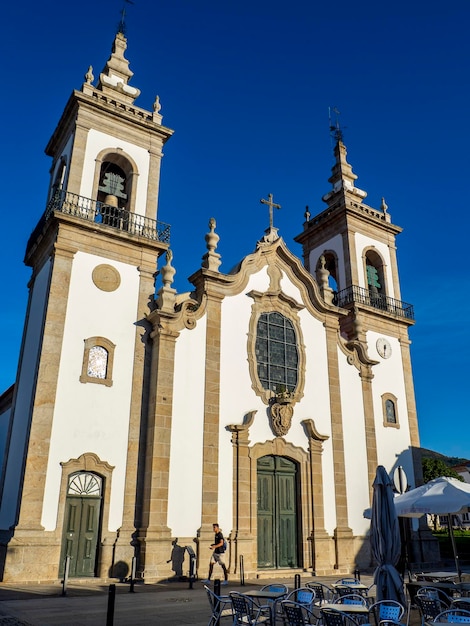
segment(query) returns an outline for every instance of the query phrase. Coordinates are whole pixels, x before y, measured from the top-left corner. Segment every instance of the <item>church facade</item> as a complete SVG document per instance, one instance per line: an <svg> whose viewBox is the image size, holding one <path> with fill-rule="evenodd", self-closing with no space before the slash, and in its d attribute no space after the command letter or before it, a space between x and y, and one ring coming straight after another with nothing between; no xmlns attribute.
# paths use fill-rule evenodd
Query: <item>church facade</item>
<svg viewBox="0 0 470 626"><path fill-rule="evenodd" d="M291 253L272 222L254 248L228 275L221 272L215 219L209 221L203 265L189 278L194 291L181 295L172 287L174 272L168 226L156 220L162 148L173 132L162 124L158 96L151 113L133 104L140 91L131 86L125 37L118 32L109 61L96 81L90 68L81 89L72 93L46 151L52 160L49 202L27 245L25 261L32 269L29 300L16 383L3 397L3 425L6 441L1 480L0 531L3 581L53 580L63 575L66 564L71 577L126 577L133 569L148 582L170 577L172 545L191 546L196 554L199 576L207 574L213 523L218 521L229 543L225 559L231 576L238 574L242 556L245 575L261 576L284 572L345 573L371 564L364 509L370 507L372 484L379 463L391 473L401 465L412 484L416 470L413 449L419 445L408 332L414 321L412 307L401 300L395 238L402 229L393 224L384 202L378 210L366 205L338 133L326 209L315 217L307 214L297 241L303 246L303 260ZM166 261L155 284L156 261L163 254ZM272 215L273 198L265 199Z"/></svg>

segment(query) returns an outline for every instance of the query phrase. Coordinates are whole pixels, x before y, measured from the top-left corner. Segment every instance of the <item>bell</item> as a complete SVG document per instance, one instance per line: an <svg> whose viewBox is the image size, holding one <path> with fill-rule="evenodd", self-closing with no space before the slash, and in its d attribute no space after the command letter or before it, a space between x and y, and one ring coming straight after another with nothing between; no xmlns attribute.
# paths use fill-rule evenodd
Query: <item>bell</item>
<svg viewBox="0 0 470 626"><path fill-rule="evenodd" d="M118 199L116 195L110 194L106 195L106 196L103 204L114 207L118 208Z"/></svg>

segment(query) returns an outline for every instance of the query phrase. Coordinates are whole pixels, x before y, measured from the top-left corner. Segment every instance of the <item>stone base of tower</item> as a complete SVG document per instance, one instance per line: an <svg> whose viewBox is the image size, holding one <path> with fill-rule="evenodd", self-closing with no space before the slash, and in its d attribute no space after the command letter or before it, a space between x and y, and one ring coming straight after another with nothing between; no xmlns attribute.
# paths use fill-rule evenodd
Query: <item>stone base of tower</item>
<svg viewBox="0 0 470 626"><path fill-rule="evenodd" d="M139 537L140 549L140 573L146 583L167 579L173 576L173 572L171 568L171 563L167 563L171 556L172 544L172 538L170 532L164 534L166 535L157 537L149 535Z"/></svg>
<svg viewBox="0 0 470 626"><path fill-rule="evenodd" d="M56 581L59 577L59 563L61 548L56 536L43 531L19 531L6 543L1 546L0 558L2 574L2 582L43 582Z"/></svg>

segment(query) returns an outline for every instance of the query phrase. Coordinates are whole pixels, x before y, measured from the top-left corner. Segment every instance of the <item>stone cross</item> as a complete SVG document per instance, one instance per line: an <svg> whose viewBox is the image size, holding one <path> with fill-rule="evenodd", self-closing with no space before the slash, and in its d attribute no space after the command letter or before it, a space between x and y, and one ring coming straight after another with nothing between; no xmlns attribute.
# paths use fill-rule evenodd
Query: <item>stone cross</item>
<svg viewBox="0 0 470 626"><path fill-rule="evenodd" d="M274 228L273 227L273 208L280 209L281 209L281 205L273 202L273 194L269 193L271 194L268 194L268 200L264 199L260 199L261 204L267 204L269 207L270 229Z"/></svg>

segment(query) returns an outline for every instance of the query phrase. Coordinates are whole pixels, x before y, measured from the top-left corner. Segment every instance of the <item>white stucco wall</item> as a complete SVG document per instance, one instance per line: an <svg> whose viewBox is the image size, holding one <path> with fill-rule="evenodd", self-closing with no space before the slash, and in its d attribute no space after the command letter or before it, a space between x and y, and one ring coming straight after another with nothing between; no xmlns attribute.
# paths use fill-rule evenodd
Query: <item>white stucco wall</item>
<svg viewBox="0 0 470 626"><path fill-rule="evenodd" d="M367 340L369 347L369 354L380 363L373 368L374 378L372 382L378 460L390 474L399 464L404 468L409 479L413 479L412 461L410 451L410 434L401 349L398 339L390 336L386 337L390 343L393 352L389 359L382 359L378 354L376 348L376 342L378 338L384 336L370 330L367 334ZM397 409L399 428L384 425L382 398L384 393L392 393L397 399Z"/></svg>
<svg viewBox="0 0 470 626"><path fill-rule="evenodd" d="M30 417L36 378L38 355L42 341L42 336L47 294L49 284L51 264L48 260L35 278L30 297L25 324L24 339L19 365L18 386L15 405L13 409L13 425L9 447L8 462L5 474L5 481L0 510L0 528L8 528L15 523L16 510L26 442L29 432Z"/></svg>
<svg viewBox="0 0 470 626"><path fill-rule="evenodd" d="M135 214L145 215L148 182L149 164L149 154L147 150L136 145L115 137L93 129L88 132L84 160L84 168L80 188L80 195L88 198L92 198L93 183L95 171L96 157L102 150L108 149L113 152L120 148L125 154L130 156L135 161L138 171L136 194Z"/></svg>
<svg viewBox="0 0 470 626"><path fill-rule="evenodd" d="M354 534L363 534L370 526L369 520L364 520L362 511L370 506L369 493L366 440L362 388L361 381L357 368L353 365L348 364L346 357L338 348L338 355L340 376L341 406L343 421L344 458L345 466L346 487L348 510L348 523Z"/></svg>
<svg viewBox="0 0 470 626"><path fill-rule="evenodd" d="M201 524L202 466L204 403L205 365L206 317L204 316L192 330L184 329L176 341L171 443L168 512L168 525L174 537L183 537L194 536Z"/></svg>
<svg viewBox="0 0 470 626"><path fill-rule="evenodd" d="M111 483L111 488L109 530L114 531L121 526L126 463L135 338L135 328L139 283L139 275L136 267L84 253L78 251L73 261L54 413L42 517L42 523L47 531L55 528L61 475L60 462L65 462L86 452L93 452L102 460L114 466ZM84 351L84 339L101 335L116 345L111 388L101 384L80 382ZM92 281L92 270L101 263L110 264L118 270L121 277L120 287L114 292L105 292L98 289Z"/></svg>

